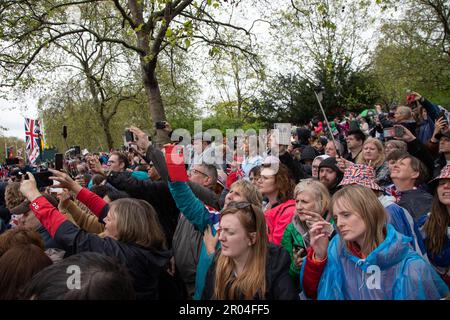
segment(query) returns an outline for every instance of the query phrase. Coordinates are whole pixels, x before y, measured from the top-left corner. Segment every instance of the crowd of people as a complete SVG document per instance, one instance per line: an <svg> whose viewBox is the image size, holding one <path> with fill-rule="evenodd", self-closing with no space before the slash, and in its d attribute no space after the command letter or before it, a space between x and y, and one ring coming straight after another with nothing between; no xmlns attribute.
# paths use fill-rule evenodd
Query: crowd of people
<svg viewBox="0 0 450 320"><path fill-rule="evenodd" d="M35 177L37 170L21 161L0 184L0 299L46 299L243 300L279 300L330 299L361 300L448 299L450 295L450 133L447 111L414 92L408 97L408 106L397 106L385 111L378 104L373 112L364 117L350 113L327 123L316 118L306 125L293 127L290 145L272 136L258 153L251 146L252 136L244 136L242 145L228 145L228 140L215 141L207 134L195 135L190 148L182 143L156 148L142 129L131 127L135 140L127 152L87 153L65 162L64 170L56 170L47 165L55 185L40 188ZM184 161L168 160L177 152ZM221 149L222 162L212 155ZM168 124L163 131L170 135L172 131Z"/></svg>

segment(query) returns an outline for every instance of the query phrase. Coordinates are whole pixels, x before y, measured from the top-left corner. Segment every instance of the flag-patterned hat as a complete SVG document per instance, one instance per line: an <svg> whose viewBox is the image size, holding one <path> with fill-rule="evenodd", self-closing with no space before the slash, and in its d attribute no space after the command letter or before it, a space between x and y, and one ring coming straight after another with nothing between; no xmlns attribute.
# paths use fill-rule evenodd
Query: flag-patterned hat
<svg viewBox="0 0 450 320"><path fill-rule="evenodd" d="M345 169L344 176L339 186L342 186L355 184L363 186L369 188L373 190L377 190L381 191L384 189L378 185L376 181L376 176L374 168L370 166L362 164L353 164Z"/></svg>
<svg viewBox="0 0 450 320"><path fill-rule="evenodd" d="M429 182L434 182L441 179L450 179L450 165L446 165L441 171L439 176L438 176Z"/></svg>

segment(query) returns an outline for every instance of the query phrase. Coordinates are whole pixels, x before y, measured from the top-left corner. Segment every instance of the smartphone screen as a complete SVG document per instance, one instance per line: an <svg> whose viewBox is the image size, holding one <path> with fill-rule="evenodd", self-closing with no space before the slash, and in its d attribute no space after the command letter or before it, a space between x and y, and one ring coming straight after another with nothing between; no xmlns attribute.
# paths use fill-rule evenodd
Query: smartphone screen
<svg viewBox="0 0 450 320"><path fill-rule="evenodd" d="M37 187L39 189L43 187L52 186L53 184L53 180L49 179L50 176L52 176L52 173L48 171L45 171L41 172L33 173L33 175L36 181Z"/></svg>
<svg viewBox="0 0 450 320"><path fill-rule="evenodd" d="M133 142L134 140L134 135L131 131L127 130L126 132L125 130L125 136L126 142Z"/></svg>
<svg viewBox="0 0 450 320"><path fill-rule="evenodd" d="M391 128L385 128L383 131L384 138L391 138L395 136L395 130L392 126Z"/></svg>
<svg viewBox="0 0 450 320"><path fill-rule="evenodd" d="M55 169L58 170L62 170L63 168L63 154L58 153L56 154L55 155Z"/></svg>
<svg viewBox="0 0 450 320"><path fill-rule="evenodd" d="M394 129L395 133L395 137L402 137L404 133L404 131L403 127L399 126L395 126Z"/></svg>

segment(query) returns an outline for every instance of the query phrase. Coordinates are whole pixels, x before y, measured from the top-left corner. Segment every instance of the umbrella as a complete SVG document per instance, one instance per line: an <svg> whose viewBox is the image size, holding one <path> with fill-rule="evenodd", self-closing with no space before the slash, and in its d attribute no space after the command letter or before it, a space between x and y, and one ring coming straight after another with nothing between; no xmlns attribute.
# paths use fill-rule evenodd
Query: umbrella
<svg viewBox="0 0 450 320"><path fill-rule="evenodd" d="M376 115L376 110L374 109L366 109L360 113L360 116L363 117L367 117L371 116Z"/></svg>

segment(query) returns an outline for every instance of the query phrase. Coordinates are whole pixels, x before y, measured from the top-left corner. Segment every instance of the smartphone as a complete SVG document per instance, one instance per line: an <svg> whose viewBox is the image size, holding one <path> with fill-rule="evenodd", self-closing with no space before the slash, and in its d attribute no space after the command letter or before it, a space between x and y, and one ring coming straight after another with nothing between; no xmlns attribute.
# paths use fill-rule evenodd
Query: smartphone
<svg viewBox="0 0 450 320"><path fill-rule="evenodd" d="M447 126L448 126L448 122L445 114L445 110L441 110L438 116L438 119L443 118Z"/></svg>
<svg viewBox="0 0 450 320"><path fill-rule="evenodd" d="M383 133L384 138L392 138L396 136L395 133L395 128L393 127L389 127L391 128L384 128Z"/></svg>
<svg viewBox="0 0 450 320"><path fill-rule="evenodd" d="M6 160L6 165L15 165L19 164L19 160L16 156L15 158L7 159Z"/></svg>
<svg viewBox="0 0 450 320"><path fill-rule="evenodd" d="M394 126L394 136L397 137L402 137L404 133L404 128L401 126Z"/></svg>
<svg viewBox="0 0 450 320"><path fill-rule="evenodd" d="M43 171L39 172L33 173L33 175L36 181L37 188L39 189L45 187L54 185L53 184L53 180L49 179L49 177L53 175L52 174L50 171Z"/></svg>
<svg viewBox="0 0 450 320"><path fill-rule="evenodd" d="M131 142L135 141L133 132L129 131L131 130L126 130L125 132L125 136L126 142Z"/></svg>
<svg viewBox="0 0 450 320"><path fill-rule="evenodd" d="M166 122L164 121L159 121L155 123L156 130L157 129L165 129L166 127Z"/></svg>
<svg viewBox="0 0 450 320"><path fill-rule="evenodd" d="M55 166L55 170L62 170L63 168L63 154L59 153L58 153L54 155L56 156L54 158Z"/></svg>
<svg viewBox="0 0 450 320"><path fill-rule="evenodd" d="M299 245L294 244L293 249L296 252L301 252L300 255L301 258L305 257L307 254L307 250L303 247ZM301 251L301 250L303 249L303 251Z"/></svg>

